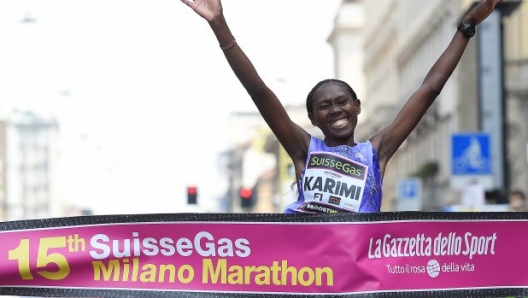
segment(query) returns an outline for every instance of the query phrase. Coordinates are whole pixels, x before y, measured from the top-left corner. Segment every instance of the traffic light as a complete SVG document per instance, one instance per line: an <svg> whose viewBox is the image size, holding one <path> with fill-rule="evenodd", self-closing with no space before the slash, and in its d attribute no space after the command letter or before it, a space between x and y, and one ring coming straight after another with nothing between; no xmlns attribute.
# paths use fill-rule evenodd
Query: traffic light
<svg viewBox="0 0 528 298"><path fill-rule="evenodd" d="M241 201L241 206L244 210L245 209L253 207L254 202L253 195L253 191L251 188L247 187L242 187L239 192Z"/></svg>
<svg viewBox="0 0 528 298"><path fill-rule="evenodd" d="M187 204L192 205L198 204L197 203L197 187L195 186L188 186L187 189Z"/></svg>

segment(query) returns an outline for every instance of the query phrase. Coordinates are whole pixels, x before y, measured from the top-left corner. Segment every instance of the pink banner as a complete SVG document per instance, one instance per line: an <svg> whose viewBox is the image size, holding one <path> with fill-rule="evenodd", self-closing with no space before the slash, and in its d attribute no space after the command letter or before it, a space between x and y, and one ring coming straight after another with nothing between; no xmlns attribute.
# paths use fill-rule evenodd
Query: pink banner
<svg viewBox="0 0 528 298"><path fill-rule="evenodd" d="M321 294L341 294L438 290L528 287L528 272L524 270L527 266L528 224L527 220L448 220L404 221L378 222L159 222L104 224L6 231L0 232L0 287L49 287L83 289L116 289L197 292Z"/></svg>

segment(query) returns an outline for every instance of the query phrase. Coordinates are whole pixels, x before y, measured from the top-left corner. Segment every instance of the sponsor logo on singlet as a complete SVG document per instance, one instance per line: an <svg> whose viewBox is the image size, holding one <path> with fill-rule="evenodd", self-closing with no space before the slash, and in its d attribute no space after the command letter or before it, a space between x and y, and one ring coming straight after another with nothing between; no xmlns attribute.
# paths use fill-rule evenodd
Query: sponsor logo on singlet
<svg viewBox="0 0 528 298"><path fill-rule="evenodd" d="M357 212L361 204L368 171L368 167L360 163L332 153L324 152L312 152L309 157L302 183L302 189L305 201L302 205L298 207L299 211L323 213Z"/></svg>

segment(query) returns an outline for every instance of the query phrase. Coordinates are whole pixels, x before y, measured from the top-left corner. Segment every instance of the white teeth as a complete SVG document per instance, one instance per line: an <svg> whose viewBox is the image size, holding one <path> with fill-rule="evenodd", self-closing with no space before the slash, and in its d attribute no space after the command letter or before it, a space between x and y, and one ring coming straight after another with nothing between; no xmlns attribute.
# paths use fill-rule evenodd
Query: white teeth
<svg viewBox="0 0 528 298"><path fill-rule="evenodd" d="M347 119L342 119L338 120L333 123L332 122L332 127L337 128L341 128L346 126L348 122Z"/></svg>

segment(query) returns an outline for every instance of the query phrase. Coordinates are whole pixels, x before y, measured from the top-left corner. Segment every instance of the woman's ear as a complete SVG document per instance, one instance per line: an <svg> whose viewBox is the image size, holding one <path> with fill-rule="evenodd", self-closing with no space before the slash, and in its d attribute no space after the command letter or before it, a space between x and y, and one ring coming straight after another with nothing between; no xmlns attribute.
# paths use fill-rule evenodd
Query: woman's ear
<svg viewBox="0 0 528 298"><path fill-rule="evenodd" d="M308 113L308 116L312 124L312 125L317 126L314 120L315 120L313 113Z"/></svg>
<svg viewBox="0 0 528 298"><path fill-rule="evenodd" d="M354 103L356 107L357 111L358 116L361 112L361 101L358 99L356 99Z"/></svg>

